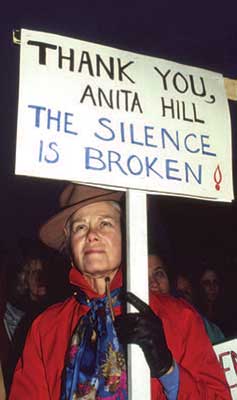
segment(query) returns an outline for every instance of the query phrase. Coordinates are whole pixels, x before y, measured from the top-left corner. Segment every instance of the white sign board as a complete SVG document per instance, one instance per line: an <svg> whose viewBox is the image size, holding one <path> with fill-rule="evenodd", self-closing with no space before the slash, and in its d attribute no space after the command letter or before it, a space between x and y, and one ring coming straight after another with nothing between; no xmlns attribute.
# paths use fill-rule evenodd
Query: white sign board
<svg viewBox="0 0 237 400"><path fill-rule="evenodd" d="M225 374L231 393L233 399L237 399L237 339L233 339L213 346L215 352L222 367L223 367Z"/></svg>
<svg viewBox="0 0 237 400"><path fill-rule="evenodd" d="M26 30L21 30L20 78L16 162L16 173L26 175L83 182L83 183L103 185L142 190L149 192L224 201L231 201L233 197L232 178L231 133L228 105L222 75L209 71L164 60L52 34Z"/></svg>

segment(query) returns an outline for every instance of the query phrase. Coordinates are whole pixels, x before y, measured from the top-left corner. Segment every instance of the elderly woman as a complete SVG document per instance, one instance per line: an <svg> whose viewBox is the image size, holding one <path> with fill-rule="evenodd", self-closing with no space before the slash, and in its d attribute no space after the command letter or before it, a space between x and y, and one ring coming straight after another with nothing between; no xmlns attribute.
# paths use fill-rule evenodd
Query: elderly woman
<svg viewBox="0 0 237 400"><path fill-rule="evenodd" d="M9 400L23 400L96 399L120 400L127 399L126 364L122 344L135 343L141 347L151 371L152 399L229 399L230 395L225 380L199 317L191 308L168 296L151 295L150 302L151 308L130 293L121 295L122 281L122 254L121 209L122 193L79 185L69 184L61 195L61 211L41 228L40 237L49 246L61 250L66 248L71 257L70 281L74 289L74 295L64 302L49 308L36 319L30 330L22 356L17 366ZM140 312L132 314L122 313L121 297L134 305Z"/></svg>

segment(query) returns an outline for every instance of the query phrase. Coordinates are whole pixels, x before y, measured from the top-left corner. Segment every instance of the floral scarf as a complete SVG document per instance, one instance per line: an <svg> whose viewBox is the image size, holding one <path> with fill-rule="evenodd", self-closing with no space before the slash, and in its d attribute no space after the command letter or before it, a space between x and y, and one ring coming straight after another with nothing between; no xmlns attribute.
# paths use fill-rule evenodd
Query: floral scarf
<svg viewBox="0 0 237 400"><path fill-rule="evenodd" d="M61 400L127 400L126 367L124 353L117 336L113 323L113 314L112 307L120 306L119 296L121 288L112 291L110 295L102 298L95 298L89 299L83 291L79 290L76 297L80 304L84 304L90 307L88 312L80 319L71 339L64 374L62 389Z"/></svg>

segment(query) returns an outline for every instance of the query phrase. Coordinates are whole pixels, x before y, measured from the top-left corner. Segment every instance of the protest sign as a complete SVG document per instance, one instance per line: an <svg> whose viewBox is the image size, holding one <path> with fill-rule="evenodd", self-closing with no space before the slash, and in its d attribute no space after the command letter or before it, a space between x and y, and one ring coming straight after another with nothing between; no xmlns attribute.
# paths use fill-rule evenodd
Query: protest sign
<svg viewBox="0 0 237 400"><path fill-rule="evenodd" d="M164 60L57 35L27 30L21 30L20 80L17 136L16 169L17 174L84 182L90 184L95 184L142 190L155 193L200 198L210 200L231 201L233 197L230 119L222 75L201 69Z"/></svg>
<svg viewBox="0 0 237 400"><path fill-rule="evenodd" d="M221 365L224 370L225 374L231 393L233 399L237 399L237 338L230 340L213 346L215 352Z"/></svg>

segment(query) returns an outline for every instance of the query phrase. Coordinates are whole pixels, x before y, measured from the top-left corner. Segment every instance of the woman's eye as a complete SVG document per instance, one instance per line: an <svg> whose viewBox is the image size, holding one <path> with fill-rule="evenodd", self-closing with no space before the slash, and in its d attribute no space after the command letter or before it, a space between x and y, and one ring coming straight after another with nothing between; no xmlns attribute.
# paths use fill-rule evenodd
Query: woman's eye
<svg viewBox="0 0 237 400"><path fill-rule="evenodd" d="M86 225L80 224L76 224L78 225L73 225L72 228L72 232L75 233L79 233L83 232L86 228Z"/></svg>
<svg viewBox="0 0 237 400"><path fill-rule="evenodd" d="M155 275L156 278L160 278L161 280L161 278L165 278L165 273L163 271L159 270L160 271L156 271L154 275Z"/></svg>
<svg viewBox="0 0 237 400"><path fill-rule="evenodd" d="M104 220L105 221L101 221L101 226L104 227L112 227L112 223L110 221Z"/></svg>

